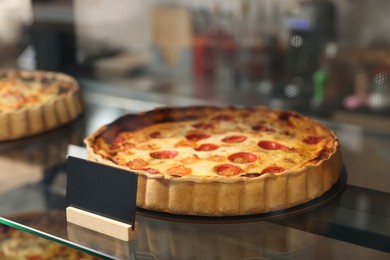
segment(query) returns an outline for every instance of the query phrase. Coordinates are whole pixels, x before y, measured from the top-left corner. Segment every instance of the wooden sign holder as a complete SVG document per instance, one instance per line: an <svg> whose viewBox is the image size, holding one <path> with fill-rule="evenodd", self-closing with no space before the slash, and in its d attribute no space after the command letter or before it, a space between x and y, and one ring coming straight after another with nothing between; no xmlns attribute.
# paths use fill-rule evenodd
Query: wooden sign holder
<svg viewBox="0 0 390 260"><path fill-rule="evenodd" d="M129 241L131 237L132 225L128 224L105 217L83 210L78 209L71 206L66 208L66 213L67 221L69 222L83 227L124 241Z"/></svg>
<svg viewBox="0 0 390 260"><path fill-rule="evenodd" d="M66 217L68 222L124 241L129 241L133 235L135 224L136 200L138 174L114 167L109 166L71 156L68 156L67 200Z"/></svg>

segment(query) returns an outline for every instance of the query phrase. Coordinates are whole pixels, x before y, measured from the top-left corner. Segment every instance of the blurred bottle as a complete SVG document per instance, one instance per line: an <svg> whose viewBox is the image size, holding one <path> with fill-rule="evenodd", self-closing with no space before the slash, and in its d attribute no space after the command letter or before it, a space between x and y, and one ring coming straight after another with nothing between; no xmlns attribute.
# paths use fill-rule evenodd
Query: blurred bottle
<svg viewBox="0 0 390 260"><path fill-rule="evenodd" d="M200 8L196 9L192 12L193 22L193 31L194 31L192 43L193 49L193 63L192 68L193 72L193 76L198 78L205 76L210 76L213 74L212 57L211 49L209 47L207 33L207 31L211 23L211 13L206 9Z"/></svg>
<svg viewBox="0 0 390 260"><path fill-rule="evenodd" d="M66 2L58 0L32 0L33 22L29 28L31 36L31 44L35 51L36 65L36 69L41 70L49 70L63 72L72 75L76 75L78 71L78 65L76 59L76 54L77 50L76 43L76 36L74 24L74 6L72 1ZM66 12L67 21L63 21L60 19L50 19L49 16L41 15L58 9L61 8ZM55 13L51 15L55 18Z"/></svg>
<svg viewBox="0 0 390 260"><path fill-rule="evenodd" d="M299 77L302 83L298 92L303 96L312 96L314 93L312 84L312 79L317 70L321 68L321 59L326 52L332 49L336 48L336 6L330 1L322 0L316 1L303 1L296 5L289 11L289 15L287 21L287 28L290 34L289 39L289 48L286 59L286 71L288 80Z"/></svg>
<svg viewBox="0 0 390 260"><path fill-rule="evenodd" d="M323 67L315 72L313 77L314 89L314 93L313 97L316 103L320 104L320 103L324 102L326 96L325 91L326 93L326 87L328 76L327 72Z"/></svg>
<svg viewBox="0 0 390 260"><path fill-rule="evenodd" d="M373 109L374 110L385 110L390 108L390 84L388 74L386 70L381 69L375 73L373 77L372 86L371 92L369 96L368 103L369 108Z"/></svg>
<svg viewBox="0 0 390 260"><path fill-rule="evenodd" d="M224 65L231 63L234 52L236 48L236 43L232 32L231 31L230 22L231 22L229 13L223 11L222 7L218 1L215 1L212 11L211 10L210 22L207 26L203 26L195 35L193 39L193 74L197 77L204 77L214 79L217 75L218 69Z"/></svg>
<svg viewBox="0 0 390 260"><path fill-rule="evenodd" d="M238 86L246 94L246 98L254 98L256 103L268 103L273 97L280 96L283 91L280 88L280 83L283 73L283 50L280 39L280 8L279 3L272 1L264 1L240 0L240 9L237 9L236 36L237 42L237 62L236 71Z"/></svg>

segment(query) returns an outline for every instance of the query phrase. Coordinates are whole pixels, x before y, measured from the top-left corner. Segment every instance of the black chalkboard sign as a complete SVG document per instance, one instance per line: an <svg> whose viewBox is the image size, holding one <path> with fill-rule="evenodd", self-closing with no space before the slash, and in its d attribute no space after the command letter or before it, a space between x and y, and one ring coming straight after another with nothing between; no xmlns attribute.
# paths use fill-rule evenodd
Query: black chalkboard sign
<svg viewBox="0 0 390 260"><path fill-rule="evenodd" d="M138 174L136 173L86 160L75 157L69 156L68 161L67 191L66 196L68 205L73 207L112 219L129 224L134 228L136 207L136 199Z"/></svg>

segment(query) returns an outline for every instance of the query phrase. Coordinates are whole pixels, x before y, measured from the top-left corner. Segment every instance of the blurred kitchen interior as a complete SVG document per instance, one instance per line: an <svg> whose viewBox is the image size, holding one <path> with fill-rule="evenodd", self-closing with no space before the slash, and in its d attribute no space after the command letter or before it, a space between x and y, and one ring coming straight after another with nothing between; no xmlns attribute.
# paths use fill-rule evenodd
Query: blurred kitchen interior
<svg viewBox="0 0 390 260"><path fill-rule="evenodd" d="M211 100L217 104L242 105L262 105L299 111L311 115L388 131L390 127L390 0L311 0L307 1L289 0L180 0L165 1L161 0L92 0L1 0L0 5L0 68L40 69L62 71L83 79L94 80L117 87Z"/></svg>

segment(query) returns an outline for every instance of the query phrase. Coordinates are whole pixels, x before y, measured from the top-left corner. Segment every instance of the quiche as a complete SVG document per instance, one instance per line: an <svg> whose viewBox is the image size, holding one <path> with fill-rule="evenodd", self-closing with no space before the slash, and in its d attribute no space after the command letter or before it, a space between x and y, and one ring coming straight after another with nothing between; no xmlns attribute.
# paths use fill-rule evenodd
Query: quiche
<svg viewBox="0 0 390 260"><path fill-rule="evenodd" d="M87 148L88 159L94 161L139 173L137 190L137 206L144 209L175 214L209 216L232 216L264 213L289 208L309 201L320 196L332 187L338 180L342 165L342 158L337 137L331 130L314 120L292 111L276 110L265 107L233 107L190 106L186 107L164 107L142 113L124 115L110 124L103 126L84 140Z"/></svg>
<svg viewBox="0 0 390 260"><path fill-rule="evenodd" d="M17 139L41 133L65 124L71 121L81 114L82 110L82 104L79 86L76 81L70 76L60 73L44 71L29 71L7 70L0 70L0 141Z"/></svg>
<svg viewBox="0 0 390 260"><path fill-rule="evenodd" d="M36 235L29 233L25 230L20 230L6 225L0 224L0 259L5 260L58 260L62 259L73 260L98 260L99 258L91 255L52 241L47 238L40 237ZM31 212L23 213L6 217L18 223L21 223L34 229L42 231L47 234L61 234L58 236L66 239L66 222L64 222L65 216L64 211L58 210L51 210L44 212Z"/></svg>
<svg viewBox="0 0 390 260"><path fill-rule="evenodd" d="M0 224L0 259L7 260L27 259L28 260L48 260L57 259L80 260L80 259L87 260L96 260L101 259L54 242L50 241L47 239L33 235L24 231L4 226Z"/></svg>

